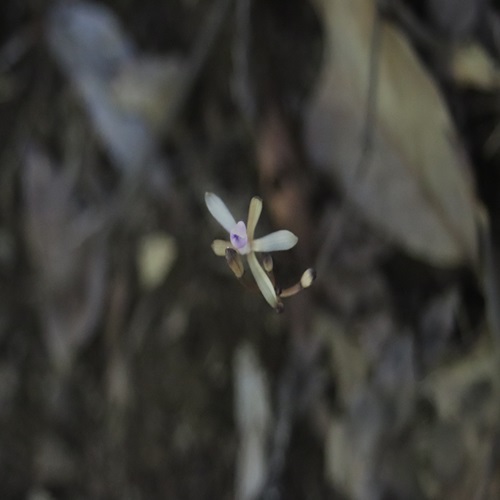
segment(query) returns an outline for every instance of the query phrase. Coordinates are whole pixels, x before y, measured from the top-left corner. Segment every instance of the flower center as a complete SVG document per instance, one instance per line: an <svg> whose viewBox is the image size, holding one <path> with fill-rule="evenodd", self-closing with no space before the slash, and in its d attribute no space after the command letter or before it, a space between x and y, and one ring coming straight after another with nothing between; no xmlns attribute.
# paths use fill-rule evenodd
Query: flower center
<svg viewBox="0 0 500 500"><path fill-rule="evenodd" d="M230 240L232 245L238 250L242 250L246 246L248 242L248 238L246 230L246 226L243 221L239 221L232 229L230 232Z"/></svg>

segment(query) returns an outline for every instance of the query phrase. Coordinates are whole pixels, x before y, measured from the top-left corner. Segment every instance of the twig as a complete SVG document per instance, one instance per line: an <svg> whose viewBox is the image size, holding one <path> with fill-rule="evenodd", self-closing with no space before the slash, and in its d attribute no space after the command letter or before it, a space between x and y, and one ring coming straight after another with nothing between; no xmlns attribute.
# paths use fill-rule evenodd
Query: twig
<svg viewBox="0 0 500 500"><path fill-rule="evenodd" d="M279 497L277 493L280 478L284 470L286 453L289 445L293 422L296 412L297 386L299 370L297 370L297 359L291 358L282 376L279 387L278 402L278 414L271 447L271 454L268 467L268 472L266 481L261 493L258 497L259 500L277 500Z"/></svg>
<svg viewBox="0 0 500 500"><path fill-rule="evenodd" d="M235 95L242 114L250 124L255 123L256 117L256 113L255 96L252 90L250 82L250 56L251 34L251 0L237 0L235 13L236 21L236 35L233 47L234 80L233 81Z"/></svg>
<svg viewBox="0 0 500 500"><path fill-rule="evenodd" d="M213 48L215 40L219 34L228 13L232 0L219 0L214 6L202 31L198 37L195 47L189 59L181 90L180 90L176 100L169 109L165 124L165 132L168 137L171 134L176 122L192 92L193 88L199 77Z"/></svg>

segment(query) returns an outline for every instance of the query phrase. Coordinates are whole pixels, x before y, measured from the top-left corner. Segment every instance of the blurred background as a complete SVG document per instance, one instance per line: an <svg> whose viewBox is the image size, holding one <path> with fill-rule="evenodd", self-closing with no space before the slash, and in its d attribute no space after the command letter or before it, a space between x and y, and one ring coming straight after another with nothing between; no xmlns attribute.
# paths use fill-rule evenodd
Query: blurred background
<svg viewBox="0 0 500 500"><path fill-rule="evenodd" d="M30 500L83 499L390 500L484 500L500 498L500 120L500 3L493 0L146 0L75 1L22 0L0 4L0 498ZM313 286L286 300L281 315L271 309L260 294L242 286L210 246L213 239L226 237L203 203L206 190L221 196L237 220L245 220L251 196L262 196L264 208L256 236L278 229L292 230L300 239L294 250L274 254L274 271L279 289L295 285L306 268L314 267L318 276Z"/></svg>

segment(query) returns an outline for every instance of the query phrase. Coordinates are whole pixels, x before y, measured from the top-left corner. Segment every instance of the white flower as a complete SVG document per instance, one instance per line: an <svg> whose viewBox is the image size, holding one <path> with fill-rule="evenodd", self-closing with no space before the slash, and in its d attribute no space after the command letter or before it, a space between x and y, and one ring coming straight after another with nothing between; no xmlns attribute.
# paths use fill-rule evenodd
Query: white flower
<svg viewBox="0 0 500 500"><path fill-rule="evenodd" d="M298 240L297 236L287 230L276 231L258 239L254 239L255 228L262 212L262 200L258 197L253 197L250 203L246 226L243 221L236 221L222 200L216 195L212 193L205 193L205 201L209 211L216 220L229 234L229 240L215 240L212 244L212 249L217 256L225 256L231 268L238 278L242 276L243 272L241 261L237 255L246 256L249 267L255 279L257 286L268 303L275 309L279 309L281 304L274 285L256 256L256 252L270 252L288 250L295 246Z"/></svg>

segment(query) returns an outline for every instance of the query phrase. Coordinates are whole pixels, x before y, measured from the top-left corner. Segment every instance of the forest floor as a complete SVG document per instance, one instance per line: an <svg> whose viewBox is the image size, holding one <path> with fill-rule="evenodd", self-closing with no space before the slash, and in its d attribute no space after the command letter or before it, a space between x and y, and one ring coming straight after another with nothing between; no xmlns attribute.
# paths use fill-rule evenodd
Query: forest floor
<svg viewBox="0 0 500 500"><path fill-rule="evenodd" d="M500 172L499 168L500 12L494 1L330 0L112 0L105 2L25 0L0 5L0 499L190 499L493 500L500 497L500 306ZM277 314L262 295L249 268L239 281L225 258L211 251L212 240L228 237L204 204L206 191L220 196L236 220L246 221L250 199L259 195L264 203L255 238L279 230L291 230L299 239L291 250L272 255L256 255L272 279L284 311Z"/></svg>

